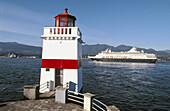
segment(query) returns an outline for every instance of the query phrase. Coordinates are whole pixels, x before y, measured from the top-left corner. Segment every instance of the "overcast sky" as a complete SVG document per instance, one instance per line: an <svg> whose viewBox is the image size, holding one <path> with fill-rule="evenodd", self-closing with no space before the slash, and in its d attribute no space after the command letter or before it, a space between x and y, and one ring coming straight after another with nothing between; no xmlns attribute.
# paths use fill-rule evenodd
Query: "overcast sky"
<svg viewBox="0 0 170 111"><path fill-rule="evenodd" d="M157 50L161 50L170 49L170 0L0 0L0 42L18 42L24 44L32 45L37 46L42 46L42 41L40 37L43 32L43 27L52 27L55 25L54 20L54 16L64 12L64 8L68 8L68 13L75 15L77 19L76 24L80 29L83 35L83 40L88 44L106 44L114 46L123 45L127 45L145 48L152 48Z"/></svg>

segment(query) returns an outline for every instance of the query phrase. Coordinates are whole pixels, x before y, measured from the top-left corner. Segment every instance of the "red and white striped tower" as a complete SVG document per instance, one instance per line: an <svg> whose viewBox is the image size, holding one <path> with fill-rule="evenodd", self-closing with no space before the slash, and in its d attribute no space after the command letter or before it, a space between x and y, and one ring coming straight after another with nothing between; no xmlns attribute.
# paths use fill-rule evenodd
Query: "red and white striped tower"
<svg viewBox="0 0 170 111"><path fill-rule="evenodd" d="M69 90L76 91L74 92L79 92L82 88L82 43L83 43L82 39L82 35L78 27L75 27L75 23L76 17L67 13L67 9L65 7L65 12L58 15L54 17L55 19L55 27L44 27L44 34L40 37L43 39L42 58L41 68L40 83L40 92L43 92L42 93L47 91L54 90L54 87L61 86L66 87L66 84L69 83ZM50 83L49 87L44 86L47 82L51 82Z"/></svg>

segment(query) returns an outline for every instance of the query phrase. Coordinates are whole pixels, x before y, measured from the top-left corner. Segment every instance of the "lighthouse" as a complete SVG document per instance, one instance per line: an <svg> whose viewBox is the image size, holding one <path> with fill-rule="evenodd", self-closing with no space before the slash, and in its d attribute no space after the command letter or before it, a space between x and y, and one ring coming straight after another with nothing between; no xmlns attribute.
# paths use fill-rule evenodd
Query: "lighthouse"
<svg viewBox="0 0 170 111"><path fill-rule="evenodd" d="M64 13L62 13L54 17L55 19L55 27L44 27L44 31L42 36L40 37L43 39L42 58L41 68L40 81L40 92L43 93L47 91L51 91L55 89L55 87L59 86L64 87L69 87L69 90L77 92L80 92L82 88L82 45L83 41L82 39L82 35L78 27L75 27L75 25L76 17L70 14L68 14L68 10L66 7Z"/></svg>

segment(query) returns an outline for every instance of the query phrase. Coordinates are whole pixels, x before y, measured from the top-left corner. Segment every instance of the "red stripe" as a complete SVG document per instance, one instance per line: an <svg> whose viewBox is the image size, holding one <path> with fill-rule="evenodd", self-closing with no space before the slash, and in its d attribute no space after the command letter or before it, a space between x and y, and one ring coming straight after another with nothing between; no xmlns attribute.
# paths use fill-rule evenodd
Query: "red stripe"
<svg viewBox="0 0 170 111"><path fill-rule="evenodd" d="M61 59L42 59L41 69L42 68L51 68L66 69L77 69L81 67L82 65L82 64L81 60L75 60Z"/></svg>

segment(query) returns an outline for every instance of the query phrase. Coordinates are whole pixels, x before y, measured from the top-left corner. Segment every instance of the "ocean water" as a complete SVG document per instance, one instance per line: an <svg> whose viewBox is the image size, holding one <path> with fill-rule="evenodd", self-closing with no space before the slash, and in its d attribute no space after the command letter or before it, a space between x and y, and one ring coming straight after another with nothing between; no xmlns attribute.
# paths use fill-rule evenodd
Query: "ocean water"
<svg viewBox="0 0 170 111"><path fill-rule="evenodd" d="M169 111L170 107L170 62L163 62L159 61L155 64L135 63L112 63L96 62L87 60L83 60L83 92L89 92L95 94L97 99L98 99L107 105L113 105L117 106L120 110L125 111ZM23 99L23 95L21 91L23 90L23 85L30 85L39 84L39 80L41 63L41 59L7 58L0 58L0 102L12 100L16 100Z"/></svg>

